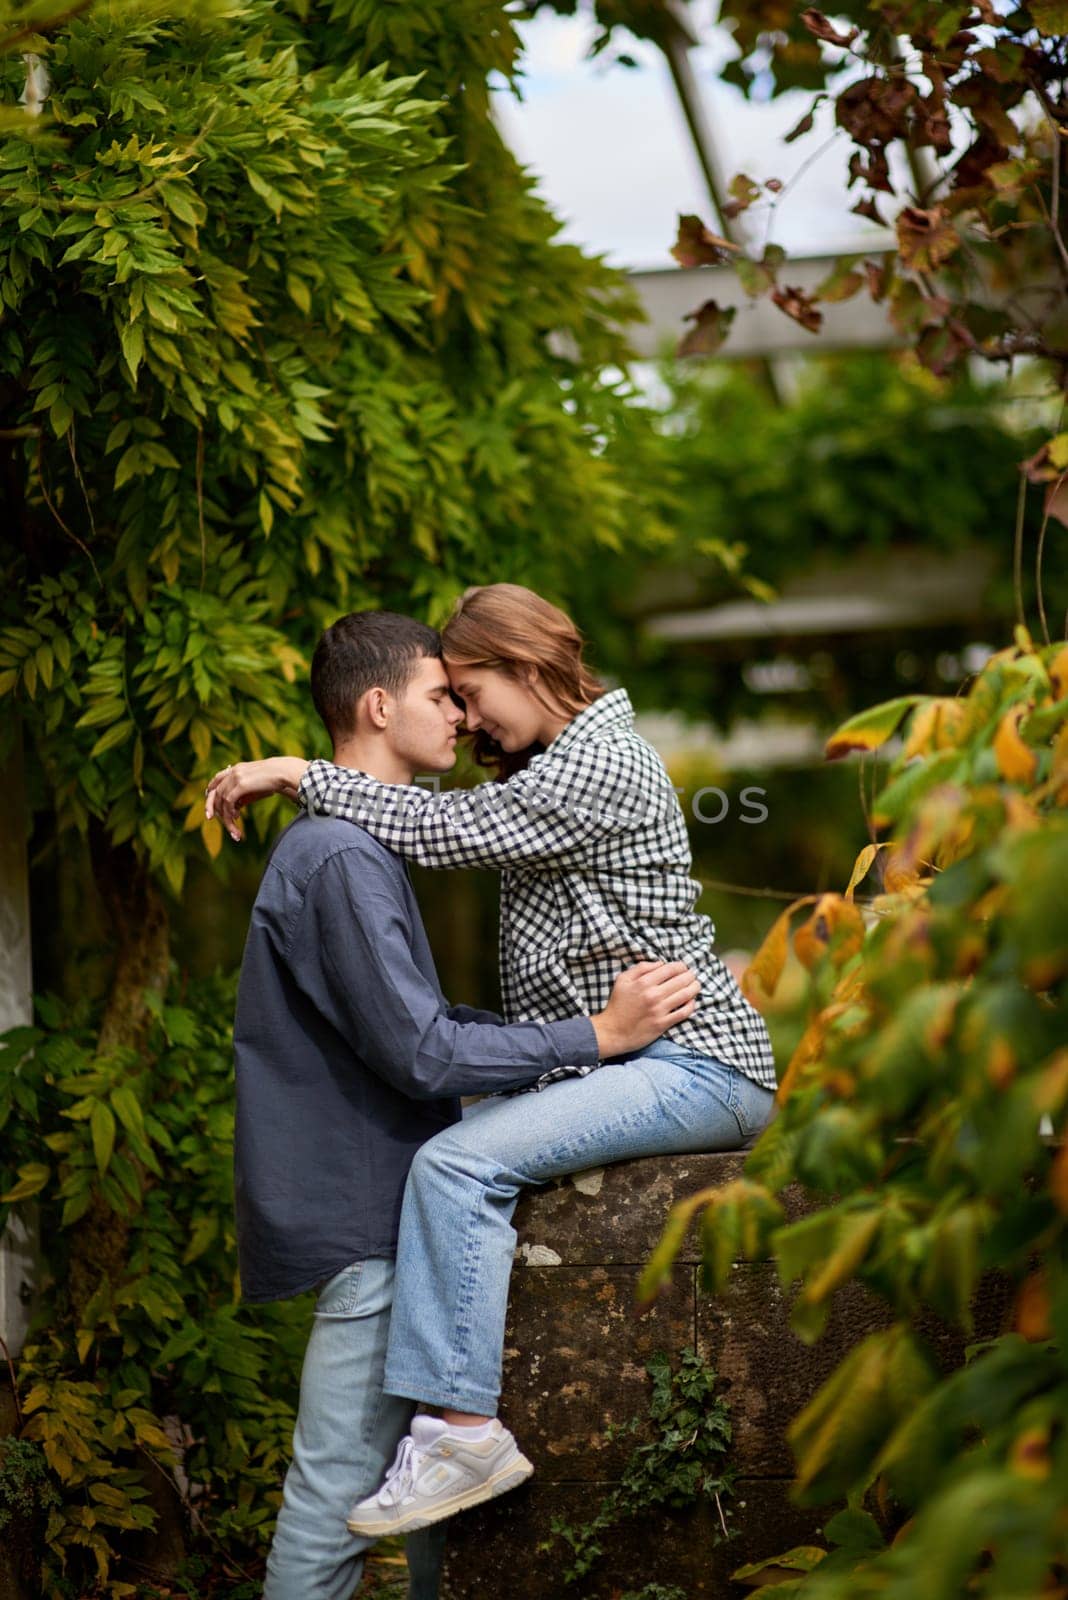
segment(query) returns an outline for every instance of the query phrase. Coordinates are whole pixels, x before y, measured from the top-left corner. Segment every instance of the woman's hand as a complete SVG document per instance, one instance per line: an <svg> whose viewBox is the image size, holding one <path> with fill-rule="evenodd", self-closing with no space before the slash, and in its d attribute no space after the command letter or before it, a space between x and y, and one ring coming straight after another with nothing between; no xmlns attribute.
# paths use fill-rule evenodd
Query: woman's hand
<svg viewBox="0 0 1068 1600"><path fill-rule="evenodd" d="M256 800L280 793L296 801L299 784L309 763L301 757L275 757L258 761L242 762L224 769L213 776L206 790L205 814L207 819L217 816L235 841L240 842L242 836L237 816L242 807Z"/></svg>
<svg viewBox="0 0 1068 1600"><path fill-rule="evenodd" d="M693 1014L701 984L685 963L643 962L625 970L617 979L606 1009L590 1018L597 1036L601 1059L605 1059L642 1048L657 1038L669 1028Z"/></svg>

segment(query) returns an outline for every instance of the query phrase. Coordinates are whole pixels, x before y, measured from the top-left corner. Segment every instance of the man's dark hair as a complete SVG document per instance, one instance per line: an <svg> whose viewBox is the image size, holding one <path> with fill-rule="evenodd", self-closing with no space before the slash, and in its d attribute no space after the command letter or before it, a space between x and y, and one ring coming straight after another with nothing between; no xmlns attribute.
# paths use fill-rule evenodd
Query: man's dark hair
<svg viewBox="0 0 1068 1600"><path fill-rule="evenodd" d="M318 642L311 666L311 688L314 704L334 743L355 730L355 708L360 698L371 688L379 687L392 694L400 694L411 680L419 658L442 658L442 642L438 631L409 617L385 611L365 611L344 616L325 631Z"/></svg>

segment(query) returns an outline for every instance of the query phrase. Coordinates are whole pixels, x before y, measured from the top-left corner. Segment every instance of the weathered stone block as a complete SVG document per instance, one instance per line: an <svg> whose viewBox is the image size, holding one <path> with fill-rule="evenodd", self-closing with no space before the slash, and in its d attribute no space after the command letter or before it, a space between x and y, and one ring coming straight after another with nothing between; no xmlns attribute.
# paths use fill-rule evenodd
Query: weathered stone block
<svg viewBox="0 0 1068 1600"><path fill-rule="evenodd" d="M755 1476L790 1476L794 1463L784 1434L790 1421L819 1388L849 1348L868 1333L890 1321L879 1302L850 1286L836 1301L824 1335L814 1346L806 1346L789 1328L790 1295L781 1290L773 1263L735 1263L728 1288L716 1297L700 1294L697 1303L698 1351L718 1372L733 1419L733 1458L742 1472Z"/></svg>
<svg viewBox="0 0 1068 1600"><path fill-rule="evenodd" d="M649 1388L645 1365L656 1351L675 1351L694 1341L694 1267L680 1267L674 1284L641 1316L634 1311L638 1268L614 1266L515 1269L506 1336L501 1418L516 1434L542 1474L555 1480L616 1478L636 1440L605 1440L606 1428L646 1414Z"/></svg>
<svg viewBox="0 0 1068 1600"><path fill-rule="evenodd" d="M515 1214L519 1245L510 1299L501 1415L536 1465L536 1477L522 1489L455 1520L449 1528L443 1600L604 1600L653 1581L680 1586L689 1600L728 1600L740 1591L728 1581L732 1569L816 1539L833 1508L800 1509L788 1498L794 1463L784 1435L788 1426L853 1344L891 1320L887 1307L858 1285L848 1284L837 1294L825 1334L809 1348L789 1328L790 1293L782 1290L772 1261L735 1263L728 1289L714 1298L697 1289L698 1240L692 1231L676 1266L673 1283L644 1314L636 1312L634 1293L641 1268L658 1241L668 1212L676 1201L741 1176L745 1156L707 1154L633 1161L576 1176L525 1196ZM741 1476L732 1500L731 1538L723 1544L715 1509L704 1504L675 1512L655 1510L609 1531L595 1572L572 1586L563 1585L569 1547L550 1533L555 1516L577 1524L588 1522L645 1432L649 1394L645 1365L657 1350L673 1354L692 1345L718 1370L735 1429L729 1459ZM1008 1291L991 1277L976 1298L976 1338L991 1337L1003 1326ZM940 1364L947 1370L963 1360L964 1335L932 1316L921 1326ZM789 1218L804 1214L803 1195L796 1189L782 1197ZM639 1418L638 1431L606 1441L605 1428Z"/></svg>
<svg viewBox="0 0 1068 1600"><path fill-rule="evenodd" d="M679 1155L626 1162L577 1174L524 1196L516 1212L519 1260L532 1266L567 1265L643 1265L657 1244L671 1206L709 1187L716 1187L741 1177L746 1156L741 1153ZM781 1197L789 1219L804 1213L801 1192L793 1187ZM700 1259L695 1230L691 1230L679 1259L689 1264Z"/></svg>
<svg viewBox="0 0 1068 1600"><path fill-rule="evenodd" d="M600 1495L611 1485L540 1482L536 1479L510 1495L455 1519L446 1550L442 1600L601 1600L607 1600L654 1581L680 1586L690 1600L726 1600L741 1593L728 1577L734 1568L815 1539L827 1515L791 1505L784 1480L742 1480L736 1485L735 1516L729 1540L721 1543L715 1508L706 1505L680 1512L656 1509L613 1528L604 1538L604 1555L590 1575L570 1585L563 1582L568 1563L568 1546L549 1532L556 1517L580 1524L596 1510Z"/></svg>

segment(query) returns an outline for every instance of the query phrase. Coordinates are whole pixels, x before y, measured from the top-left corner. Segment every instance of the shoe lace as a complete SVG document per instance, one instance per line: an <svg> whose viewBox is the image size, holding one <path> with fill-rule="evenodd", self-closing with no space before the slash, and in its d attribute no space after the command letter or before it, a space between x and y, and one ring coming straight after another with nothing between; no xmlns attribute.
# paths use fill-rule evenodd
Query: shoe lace
<svg viewBox="0 0 1068 1600"><path fill-rule="evenodd" d="M381 1505L397 1505L412 1491L415 1475L424 1457L424 1452L419 1450L411 1436L406 1436L401 1442L376 1497Z"/></svg>

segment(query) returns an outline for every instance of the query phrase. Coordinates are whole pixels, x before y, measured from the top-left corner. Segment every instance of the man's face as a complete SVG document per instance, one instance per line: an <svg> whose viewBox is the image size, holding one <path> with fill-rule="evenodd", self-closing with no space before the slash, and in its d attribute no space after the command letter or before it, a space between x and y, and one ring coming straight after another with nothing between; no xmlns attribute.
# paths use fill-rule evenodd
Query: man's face
<svg viewBox="0 0 1068 1600"><path fill-rule="evenodd" d="M389 726L389 741L396 755L412 767L414 772L445 773L454 767L458 727L465 715L452 699L448 676L441 660L423 657L417 663L406 689L393 700L393 712Z"/></svg>

